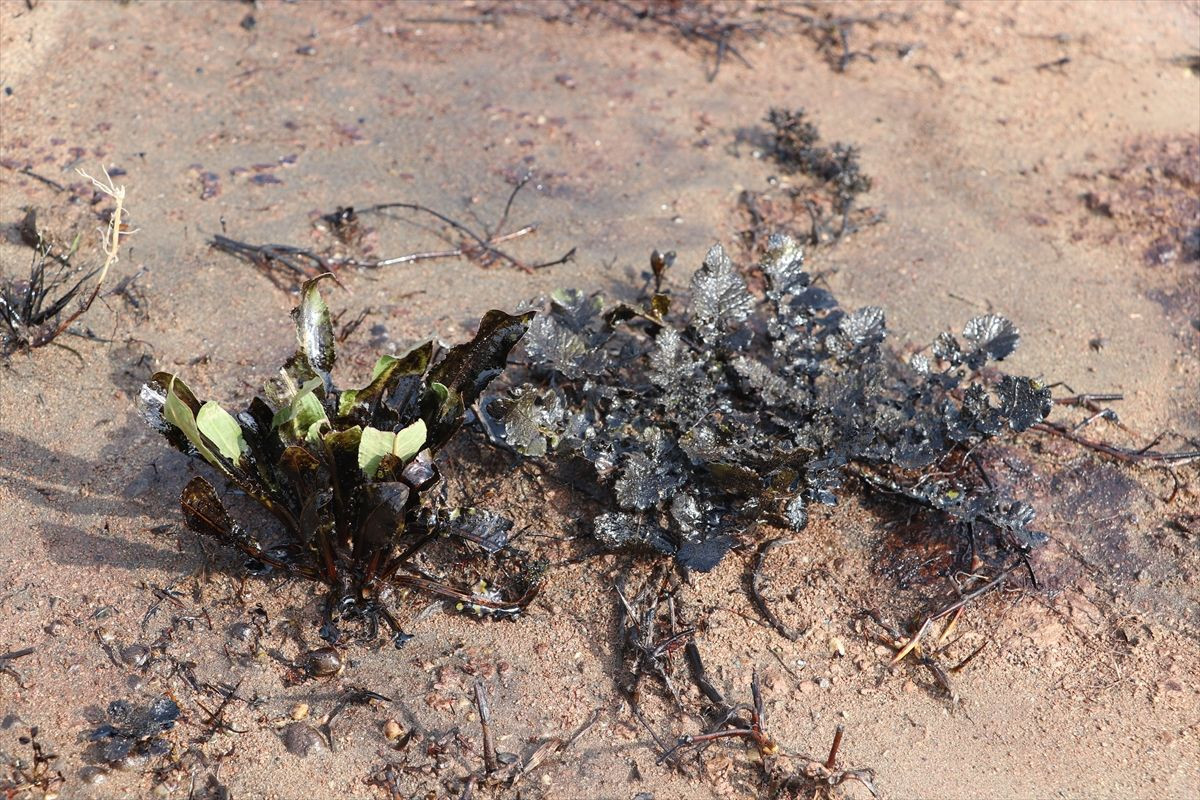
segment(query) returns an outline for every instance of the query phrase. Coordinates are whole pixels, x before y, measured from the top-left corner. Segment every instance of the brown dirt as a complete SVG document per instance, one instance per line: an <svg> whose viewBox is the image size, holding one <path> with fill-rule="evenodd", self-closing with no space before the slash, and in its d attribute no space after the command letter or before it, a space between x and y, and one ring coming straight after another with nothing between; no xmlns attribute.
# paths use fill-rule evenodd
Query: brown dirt
<svg viewBox="0 0 1200 800"><path fill-rule="evenodd" d="M59 758L65 797L145 796L158 778L137 769L86 782L88 721L110 700L175 692L186 715L171 740L204 753L194 770L196 797L212 773L239 797L386 796L365 781L386 763L401 764L398 796L457 797L481 750L469 694L475 675L489 682L498 749L526 755L547 738L572 733L599 708L599 721L571 748L518 784L527 797L744 797L756 794L758 768L739 743L713 747L684 775L657 764L653 741L622 704L613 579L645 580L650 564L619 554L557 568L531 614L516 623L478 623L415 599L406 622L416 638L402 650L359 648L339 678L295 683L277 660L248 658L227 632L261 606L269 619L269 645L291 659L299 647L278 624L291 617L308 646L317 644L311 587L243 579L238 559L206 550L179 522L177 494L192 469L137 420L132 397L153 366L184 372L200 394L245 400L290 350L289 297L257 271L205 246L214 232L254 241L309 242L311 212L391 200L415 200L460 216L496 217L512 174L535 168L540 187L523 195L513 216L540 226L511 250L528 261L579 248L574 263L530 274L448 260L348 275L334 305L376 312L346 349L345 372L364 370L373 355L366 328L382 324L395 344L432 333L454 340L488 307L508 307L555 286L619 287L655 246L695 265L714 240L733 241L743 220L735 204L742 188L765 189L773 166L736 140L773 106L806 107L826 138L857 144L886 221L811 256L847 305L884 304L891 328L917 344L987 308L1011 316L1025 336L1009 368L1090 391L1123 391L1122 420L1132 431L1200 436L1196 263L1185 258L1194 217L1200 78L1176 58L1200 50L1200 8L1194 3L898 5L889 21L851 29L851 47L872 54L835 73L810 39L794 29L735 42L754 68L727 59L711 83L712 50L647 26L544 22L537 13L485 17L472 5L34 3L0 1L1 269L9 275L29 265L12 226L32 204L49 224L96 241L97 209L13 170L25 167L62 184L79 183L73 167L123 169L135 228L118 273L144 268L145 314L112 297L86 323L113 344L70 341L84 359L49 346L0 370L0 653L32 645L34 654L13 662L24 682L0 673L0 752L22 754L17 737L30 724ZM860 611L875 606L896 624L917 618L923 597L889 509L851 503L816 519L797 543L774 551L769 567L774 606L805 635L791 643L764 625L743 589L752 548L684 587L679 599L718 686L747 699L752 670L763 676L770 732L789 749L820 754L844 722L843 764L875 767L885 797L1188 797L1200 794L1200 488L1195 470L1131 470L1104 463L1062 442L1033 439L997 457L1007 479L1037 501L1052 541L1036 558L1044 589L997 594L967 612L958 658L990 638L988 649L954 678L959 703L942 698L919 667L887 668L890 653ZM547 553L562 559L579 552L577 503L566 489L527 473L497 484L508 468L467 440L451 454L462 475L451 488L548 533ZM350 709L333 724L337 753L291 756L276 731L299 702L319 721L346 686L366 687L395 701ZM176 671L183 662L201 682L239 686L226 718L237 730L200 742L214 697L193 691ZM697 729L648 683L642 711L661 738ZM378 250L386 256L436 245L416 229L380 225ZM98 628L120 645L161 643L149 665L132 668L105 654ZM381 732L388 718L418 735L396 752ZM174 585L185 594L145 620L157 587ZM173 797L189 796L192 776L185 769L164 777ZM1182 250L1164 262L1161 238L1178 229ZM430 742L457 727L439 755ZM202 200L206 172L219 193Z"/></svg>

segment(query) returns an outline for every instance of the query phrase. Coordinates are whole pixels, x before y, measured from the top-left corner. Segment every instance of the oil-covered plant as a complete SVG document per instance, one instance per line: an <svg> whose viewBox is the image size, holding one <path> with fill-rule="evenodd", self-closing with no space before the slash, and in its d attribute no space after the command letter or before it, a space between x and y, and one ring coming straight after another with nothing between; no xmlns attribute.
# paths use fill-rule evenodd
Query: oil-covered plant
<svg viewBox="0 0 1200 800"><path fill-rule="evenodd" d="M1002 374L986 366L1011 354L1020 340L1011 322L992 313L969 320L960 338L944 332L928 350L904 360L885 347L885 316L879 307L844 310L830 292L812 283L795 240L776 234L758 268L766 281L763 295L756 296L720 245L714 246L691 279L689 307L677 314L661 285L667 259L652 258L654 293L641 305L607 303L601 295L569 291L554 293L533 323L524 343L529 374L514 377L513 388L482 403L491 434L522 454L540 455L554 449L591 463L597 481L609 490L616 510L595 517L595 537L611 547L641 542L696 570L713 569L743 530L764 521L799 530L805 527L812 504L834 505L850 481L860 481L945 513L961 525L973 556L977 542L992 544L1000 551L1023 554L1042 538L1029 528L1034 512L973 472L965 454L985 439L1029 428L1050 413L1051 392L1036 379Z"/></svg>
<svg viewBox="0 0 1200 800"><path fill-rule="evenodd" d="M81 241L77 236L67 250L53 247L37 226L36 211L29 209L17 227L22 241L34 250L27 281L14 277L0 276L0 356L44 346L53 342L90 309L98 297L109 270L117 262L121 236L129 233L123 220L125 189L114 185L109 177L102 182L80 171L81 175L90 179L98 192L112 197L115 203L105 235L104 261L100 266L90 269L80 269L71 262Z"/></svg>
<svg viewBox="0 0 1200 800"><path fill-rule="evenodd" d="M5 753L0 771L0 794L7 798L32 797L46 797L56 794L56 790L65 780L61 771L54 768L54 763L60 756L46 751L39 739L39 726L32 726L27 735L18 736L18 743L29 748L31 756L27 757Z"/></svg>
<svg viewBox="0 0 1200 800"><path fill-rule="evenodd" d="M782 181L778 190L762 191L744 190L739 197L739 204L750 225L740 234L749 251L756 256L761 255L771 233L783 231L802 239L808 245L827 244L883 219L883 214L858 206L860 197L872 189L872 179L862 170L857 147L839 142L825 145L815 124L809 120L803 109L791 110L772 107L764 120L769 127L759 141L765 153L789 179ZM807 226L796 221L806 217Z"/></svg>
<svg viewBox="0 0 1200 800"><path fill-rule="evenodd" d="M334 336L329 309L320 295L317 278L304 283L299 306L293 312L299 348L263 392L235 416L213 401L201 402L178 376L156 373L141 391L142 415L178 449L210 465L229 483L263 506L277 521L285 534L268 543L263 524L248 528L232 520L214 486L202 477L194 477L182 492L182 510L190 528L244 551L253 569L272 569L328 585L324 637L339 642L338 617L364 623L368 639L375 637L380 619L390 627L397 647L408 638L385 604L391 587L422 590L448 598L479 614L516 615L533 596L541 570L507 545L511 522L487 511L443 507L435 456L462 426L467 409L505 365L509 351L525 333L531 314L516 316L493 310L484 315L475 338L439 354L429 341L400 356L383 355L376 363L366 386L340 390L333 381ZM512 573L501 590L476 572L465 588L419 559L449 539L487 555L492 570Z"/></svg>
<svg viewBox="0 0 1200 800"><path fill-rule="evenodd" d="M96 744L96 754L99 760L110 765L121 765L130 760L140 760L167 755L173 747L163 735L174 727L180 715L180 707L169 697L164 694L143 707L135 706L124 700L115 700L106 709L107 720L89 733L89 739Z"/></svg>

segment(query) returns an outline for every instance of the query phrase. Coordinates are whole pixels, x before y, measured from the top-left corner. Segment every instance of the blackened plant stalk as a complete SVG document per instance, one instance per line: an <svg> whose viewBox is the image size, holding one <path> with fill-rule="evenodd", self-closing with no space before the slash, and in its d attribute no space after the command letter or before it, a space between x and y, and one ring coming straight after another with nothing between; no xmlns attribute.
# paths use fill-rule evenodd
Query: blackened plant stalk
<svg viewBox="0 0 1200 800"><path fill-rule="evenodd" d="M122 236L130 234L124 222L125 187L115 186L106 172L104 183L80 170L80 174L92 181L97 191L113 198L114 204L104 236L104 259L101 266L81 272L70 263L79 245L78 237L66 253L56 253L37 229L35 212L29 211L19 227L23 238L34 250L28 280L0 278L0 355L6 355L17 350L38 348L51 343L70 328L95 302L111 267L117 262Z"/></svg>
<svg viewBox="0 0 1200 800"><path fill-rule="evenodd" d="M812 505L835 505L848 487L865 484L944 514L956 523L972 556L978 547L1023 554L1044 538L1030 528L1034 511L976 473L965 454L984 440L1029 429L1050 413L1050 390L1035 379L1002 374L987 365L1011 354L1020 340L1013 323L993 313L968 321L961 338L943 333L928 351L903 360L883 345L887 332L882 308L843 309L831 293L813 284L794 240L773 235L759 269L767 281L763 296L755 296L724 250L715 245L692 277L689 307L675 313L676 302L661 291L637 305L607 303L602 296L564 290L551 296L524 341L529 367L526 375L515 375L508 391L481 403L491 433L519 452L534 456L556 450L589 462L616 509L595 517L594 535L609 547L640 543L675 557L686 568L713 569L742 533L761 521L803 530Z"/></svg>
<svg viewBox="0 0 1200 800"><path fill-rule="evenodd" d="M772 108L765 119L772 129L769 153L784 174L805 176L812 185L794 187L788 191L795 200L802 200L811 219L810 244L816 244L837 239L855 229L853 217L859 196L869 192L872 186L872 179L861 170L858 148L838 142L826 146L820 143L820 135L815 125L808 120L803 109L793 110Z"/></svg>
<svg viewBox="0 0 1200 800"><path fill-rule="evenodd" d="M317 278L303 284L300 305L293 311L298 347L274 380L235 417L213 401L201 402L179 376L159 372L141 389L142 416L177 448L214 468L221 477L259 503L273 516L284 535L269 545L261 523L246 527L232 520L212 483L195 476L182 491L182 508L189 527L246 553L253 569L272 569L325 584L329 589L324 636L334 642L339 640L338 617L364 622L372 639L381 620L391 628L397 646L407 640L385 602L391 587L424 590L455 601L462 608L500 616L517 614L535 593L540 570L508 548L509 520L482 510L444 508L437 492L441 474L434 457L463 425L466 410L505 365L509 351L525 333L531 314L513 316L497 310L486 313L474 338L437 356L433 342L426 342L401 356L380 356L365 387L341 390L334 382L335 342L329 309L320 295ZM478 572L468 586L455 586L417 565L417 558L432 542L449 537L485 556L492 570L518 561L515 578L500 591Z"/></svg>

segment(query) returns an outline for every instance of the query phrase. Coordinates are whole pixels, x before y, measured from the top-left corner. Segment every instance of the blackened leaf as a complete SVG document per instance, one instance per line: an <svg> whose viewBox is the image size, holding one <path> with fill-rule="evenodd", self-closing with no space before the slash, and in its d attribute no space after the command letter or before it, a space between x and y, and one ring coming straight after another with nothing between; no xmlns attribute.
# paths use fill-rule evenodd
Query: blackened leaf
<svg viewBox="0 0 1200 800"><path fill-rule="evenodd" d="M255 548L244 531L233 522L212 485L202 477L197 476L191 479L181 494L181 507L185 521L189 528L200 534L213 537L227 545L237 547L254 555Z"/></svg>
<svg viewBox="0 0 1200 800"><path fill-rule="evenodd" d="M409 486L418 491L423 491L431 487L440 477L437 467L433 462L431 453L429 449L423 449L409 463L404 466L401 477Z"/></svg>
<svg viewBox="0 0 1200 800"><path fill-rule="evenodd" d="M335 360L334 337L329 309L322 298L317 286L320 280L332 276L328 273L303 283L300 305L292 311L296 326L299 352L303 355L311 369L322 378L327 392L333 391L330 376Z"/></svg>
<svg viewBox="0 0 1200 800"><path fill-rule="evenodd" d="M1020 432L1043 420L1049 415L1052 405L1051 390L1038 381L1025 377L1018 377L1005 375L1001 380L997 388L1001 403L1001 413L1008 419L1010 427L1015 431Z"/></svg>
<svg viewBox="0 0 1200 800"><path fill-rule="evenodd" d="M492 310L483 317L476 336L470 341L452 348L429 374L429 381L440 383L457 394L465 407L471 406L488 383L504 369L510 351L525 333L534 312L513 316L502 311Z"/></svg>
<svg viewBox="0 0 1200 800"><path fill-rule="evenodd" d="M515 402L509 404L503 418L505 442L523 454L533 456L542 456L546 453L545 438L541 433L535 393L531 391L525 391L518 396Z"/></svg>
<svg viewBox="0 0 1200 800"><path fill-rule="evenodd" d="M106 740L100 752L100 758L112 765L119 763L132 752L137 743L132 737L122 734L118 734Z"/></svg>
<svg viewBox="0 0 1200 800"><path fill-rule="evenodd" d="M581 334L573 330L555 316L547 314L539 314L530 323L527 337L524 343L526 353L533 359L544 363L569 376L574 376L577 372L578 361L588 352L588 346Z"/></svg>
<svg viewBox="0 0 1200 800"><path fill-rule="evenodd" d="M538 457L544 456L549 448L557 443L563 424L563 405L560 396L552 391L539 394L531 389L515 393L515 401L508 404L503 417L504 441L523 455Z"/></svg>
<svg viewBox="0 0 1200 800"><path fill-rule="evenodd" d="M183 431L168 421L165 416L165 406L168 390L174 380L176 394L194 413L199 411L200 404L188 388L171 373L159 372L154 374L148 382L142 386L139 396L139 413L146 422L165 437L172 446L184 453L191 454L193 448Z"/></svg>
<svg viewBox="0 0 1200 800"><path fill-rule="evenodd" d="M769 237L767 248L760 266L770 281L770 289L777 296L796 293L808 285L809 275L804 270L803 248L791 237L783 234L773 234Z"/></svg>
<svg viewBox="0 0 1200 800"><path fill-rule="evenodd" d="M459 537L479 545L489 554L495 554L508 545L510 532L513 526L512 521L495 513L481 509L464 507L440 511L437 516L436 526L440 532Z"/></svg>
<svg viewBox="0 0 1200 800"><path fill-rule="evenodd" d="M463 399L458 392L439 383L435 382L430 384L421 401L421 416L427 426L427 447L436 452L460 428L463 422L465 411Z"/></svg>
<svg viewBox="0 0 1200 800"><path fill-rule="evenodd" d="M969 341L979 350L983 351L991 360L1001 360L1014 352L1019 343L1019 330L1007 319L997 314L988 314L973 318L968 321L963 331L964 338Z"/></svg>
<svg viewBox="0 0 1200 800"><path fill-rule="evenodd" d="M694 530L702 524L703 518L703 513L695 497L687 493L680 493L673 498L670 510L671 516L684 530Z"/></svg>
<svg viewBox="0 0 1200 800"><path fill-rule="evenodd" d="M303 446L289 446L284 450L279 463L279 468L293 483L302 497L315 492L318 481L317 476L320 470L321 464L320 460Z"/></svg>
<svg viewBox="0 0 1200 800"><path fill-rule="evenodd" d="M747 466L735 463L719 462L706 464L713 483L722 490L738 494L752 495L762 490L762 482L757 472L753 469Z"/></svg>
<svg viewBox="0 0 1200 800"><path fill-rule="evenodd" d="M804 529L807 525L809 517L806 503L802 495L797 495L789 500L786 504L784 515L791 529L798 532Z"/></svg>
<svg viewBox="0 0 1200 800"><path fill-rule="evenodd" d="M410 488L402 482L376 482L362 485L360 502L364 512L363 521L359 526L354 539L354 553L356 560L365 563L378 555L385 556L404 530L406 518L406 507L410 497Z"/></svg>
<svg viewBox="0 0 1200 800"><path fill-rule="evenodd" d="M379 358L373 370L371 383L362 389L342 391L338 403L338 416L351 419L360 424L369 424L373 422L372 411L384 396L395 389L402 379L422 376L427 369L433 352L433 344L430 340L398 357L386 355Z"/></svg>
<svg viewBox="0 0 1200 800"><path fill-rule="evenodd" d="M710 534L704 537L684 537L680 543L675 556L677 561L685 568L701 572L712 571L731 548L733 544L733 538L723 534Z"/></svg>
<svg viewBox="0 0 1200 800"><path fill-rule="evenodd" d="M667 532L642 516L623 512L599 514L594 521L594 535L604 546L614 549L636 544L645 544L664 554L673 554L676 549Z"/></svg>
<svg viewBox="0 0 1200 800"><path fill-rule="evenodd" d="M729 325L746 319L751 311L753 300L742 277L721 245L717 244L710 249L703 264L693 276L691 284L691 308L695 322L706 339L711 339L718 330L726 330Z"/></svg>
<svg viewBox="0 0 1200 800"><path fill-rule="evenodd" d="M684 480L683 476L668 468L668 464L661 461L651 461L643 452L634 452L626 460L622 466L620 475L615 484L616 497L619 505L626 509L646 510L656 505L663 499L673 493Z"/></svg>
<svg viewBox="0 0 1200 800"><path fill-rule="evenodd" d="M364 480L363 472L358 468L358 454L362 431L359 425L339 431L331 432L322 437L322 444L330 456L329 463L334 500L337 506L336 521L340 541L348 541L353 519L353 502L356 496L357 488Z"/></svg>
<svg viewBox="0 0 1200 800"><path fill-rule="evenodd" d="M272 429L273 412L262 398L256 396L245 410L239 413L237 417L243 436L250 450L252 460L257 468L260 482L267 487L277 487L273 468L282 453L284 444Z"/></svg>
<svg viewBox="0 0 1200 800"><path fill-rule="evenodd" d="M942 332L935 340L932 347L932 351L935 357L956 366L962 362L962 351L958 341L953 335L948 332Z"/></svg>
<svg viewBox="0 0 1200 800"><path fill-rule="evenodd" d="M707 425L701 424L693 427L684 434L679 441L679 446L692 462L697 465L718 460L724 456L725 448L714 429Z"/></svg>
<svg viewBox="0 0 1200 800"><path fill-rule="evenodd" d="M580 333L591 331L599 322L604 303L603 297L597 293L589 295L575 289L560 289L551 293L551 315L564 324L573 332Z"/></svg>
<svg viewBox="0 0 1200 800"><path fill-rule="evenodd" d="M676 329L667 327L662 330L655 341L655 347L650 356L650 380L656 385L668 392L673 393L688 387L694 378L697 366L697 360Z"/></svg>
<svg viewBox="0 0 1200 800"><path fill-rule="evenodd" d="M762 402L769 406L776 406L783 402L790 394L790 387L787 381L774 373L770 368L760 361L744 356L739 356L733 360L733 367L745 381L748 386L760 394Z"/></svg>
<svg viewBox="0 0 1200 800"><path fill-rule="evenodd" d="M838 302L831 292L820 287L809 286L794 297L793 305L797 305L811 313L837 308Z"/></svg>
<svg viewBox="0 0 1200 800"><path fill-rule="evenodd" d="M153 701L147 709L148 725L141 733L152 735L171 729L180 715L180 710L177 704L169 697L163 695ZM152 729L153 733L148 732Z"/></svg>
<svg viewBox="0 0 1200 800"><path fill-rule="evenodd" d="M877 344L883 340L886 334L885 325L885 317L883 309L875 306L868 306L856 310L842 318L839 326L840 330L855 347L864 347Z"/></svg>

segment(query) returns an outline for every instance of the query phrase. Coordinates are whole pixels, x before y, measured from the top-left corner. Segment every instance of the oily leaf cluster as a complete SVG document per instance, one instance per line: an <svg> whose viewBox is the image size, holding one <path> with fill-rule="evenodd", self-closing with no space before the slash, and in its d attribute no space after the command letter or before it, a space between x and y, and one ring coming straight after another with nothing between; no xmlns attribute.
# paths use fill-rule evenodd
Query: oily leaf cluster
<svg viewBox="0 0 1200 800"><path fill-rule="evenodd" d="M143 706L136 706L124 700L116 700L109 704L106 711L107 721L90 732L89 739L96 743L100 760L111 765L119 765L132 756L141 757L155 757L165 755L171 751L171 745L163 735L174 727L180 715L180 709L172 699L164 695Z"/></svg>
<svg viewBox="0 0 1200 800"><path fill-rule="evenodd" d="M616 508L594 518L594 536L609 546L642 543L700 571L713 568L745 529L763 521L802 530L814 505L834 505L851 484L865 483L944 513L971 529L987 528L1001 547L1023 552L1041 539L1030 528L1032 510L963 470L963 453L985 440L1026 429L1050 413L1050 391L1035 379L1004 374L989 365L1010 355L1020 342L1017 329L994 313L969 320L960 337L945 332L926 350L904 360L884 345L888 332L881 307L845 308L806 272L800 247L789 237L774 234L759 266L766 288L756 295L721 246L714 246L690 280L690 302L682 309L662 290L636 304L610 303L602 295L562 290L545 301L524 342L528 366L505 393L484 399L484 419L493 435L521 453L538 457L554 450L586 461Z"/></svg>
<svg viewBox="0 0 1200 800"><path fill-rule="evenodd" d="M872 189L872 180L861 168L858 148L839 142L828 145L822 144L818 129L807 117L803 109L794 110L771 108L766 118L769 129L766 136L765 152L785 175L800 179L784 190L794 214L802 209L810 222L805 238L811 246L834 241L864 226L880 221L883 214L870 214L857 206L860 197ZM750 220L750 229L742 233L756 254L762 252L761 243L771 231L790 228L780 204L765 193L746 190L738 201Z"/></svg>
<svg viewBox="0 0 1200 800"><path fill-rule="evenodd" d="M70 262L78 247L78 236L66 252L49 243L38 230L35 212L31 208L17 226L21 241L34 251L27 279L0 275L0 356L16 351L44 346L66 331L69 327L90 305L87 290L101 272L100 268L81 270Z"/></svg>
<svg viewBox="0 0 1200 800"><path fill-rule="evenodd" d="M507 546L510 521L484 510L444 508L438 490L441 473L434 457L463 425L466 410L504 367L510 350L524 334L531 314L515 316L497 310L485 314L474 339L440 353L431 340L399 356L379 357L365 386L343 390L334 383L335 339L329 310L318 289L319 277L304 284L294 316L298 350L247 408L234 416L214 401L201 402L178 375L158 372L141 390L142 416L175 447L210 466L229 484L257 502L274 517L285 534L271 542L232 518L213 484L195 476L182 491L182 511L189 527L246 553L252 570L271 570L324 583L330 588L324 636L338 642L337 617L364 621L372 638L381 619L389 625L397 646L407 639L381 600L390 586L418 589L442 596L478 613L516 614L535 592L539 570ZM473 572L467 589L416 560L437 540L451 539L517 577L503 591L492 587L481 575Z"/></svg>

